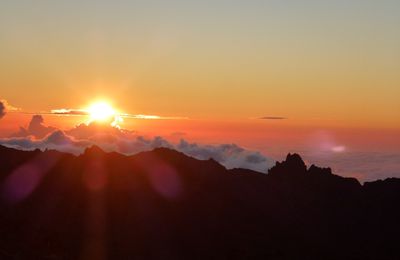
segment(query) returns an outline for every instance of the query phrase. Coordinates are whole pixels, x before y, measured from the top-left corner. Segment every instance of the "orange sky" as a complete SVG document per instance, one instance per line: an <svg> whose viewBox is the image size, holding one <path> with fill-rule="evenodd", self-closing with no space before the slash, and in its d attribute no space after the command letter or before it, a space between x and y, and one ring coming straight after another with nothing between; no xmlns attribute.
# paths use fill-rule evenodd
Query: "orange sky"
<svg viewBox="0 0 400 260"><path fill-rule="evenodd" d="M196 142L208 144L235 143L252 150L258 150L269 156L280 159L291 151L317 151L342 146L348 151L367 151L371 152L390 151L398 152L400 145L400 131L395 129L335 127L331 126L320 126L316 124L304 124L287 120L270 120L250 119L228 120L195 119L179 120L158 120L126 119L119 125L123 128L136 131L139 135L149 136L162 136L173 142L177 142L182 138L192 142ZM45 125L53 126L67 131L80 123L88 121L88 117L44 115ZM9 114L1 120L1 132L3 137L16 132L18 126L27 126L32 115L14 114Z"/></svg>
<svg viewBox="0 0 400 260"><path fill-rule="evenodd" d="M96 100L106 100L123 113L186 117L188 120L140 120L126 119L122 127L150 135L162 135L177 139L182 132L188 140L205 142L235 143L265 152L282 154L288 150L315 147L318 142L327 142L350 149L399 149L400 130L400 34L398 29L400 5L397 1L302 1L302 3L282 1L184 1L155 1L156 3L120 1L98 1L43 1L36 2L2 1L0 5L0 97L24 112L47 112L53 109L83 109ZM0 122L0 135L6 136L29 123L30 115L8 113ZM44 123L66 130L85 120L78 117L59 117L47 115ZM257 118L266 116L287 118L283 120L261 120Z"/></svg>
<svg viewBox="0 0 400 260"><path fill-rule="evenodd" d="M304 1L300 4L256 1L208 3L171 1L168 5L159 0L157 4L129 2L110 3L106 1L86 2L69 1L65 3L47 1L21 4L16 1L0 2L0 97L27 111L46 111L58 108L79 108L98 98L106 98L128 113L179 116L205 120L242 120L263 116L282 116L290 119L285 125L298 126L308 125L371 129L400 129L400 50L400 34L398 29L400 4L387 0L376 2L358 0L354 2L342 1L328 2Z"/></svg>

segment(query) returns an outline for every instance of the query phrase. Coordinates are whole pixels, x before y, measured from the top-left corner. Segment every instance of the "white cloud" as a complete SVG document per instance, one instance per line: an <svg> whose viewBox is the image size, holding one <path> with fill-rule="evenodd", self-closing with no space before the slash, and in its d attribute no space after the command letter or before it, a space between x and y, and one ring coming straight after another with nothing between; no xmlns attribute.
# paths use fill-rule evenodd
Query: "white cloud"
<svg viewBox="0 0 400 260"><path fill-rule="evenodd" d="M206 145L202 145L195 143L189 143L182 139L175 147L177 150L194 157L200 159L207 159L212 158L219 162L228 168L244 168L251 169L257 171L263 172L267 172L267 168L268 169L273 166L275 162L271 159L264 156L260 153L255 151L250 151L243 148L235 144Z"/></svg>
<svg viewBox="0 0 400 260"><path fill-rule="evenodd" d="M47 149L56 150L69 153L78 154L83 152L85 148L91 145L91 143L87 141L76 141L71 137L67 136L65 133L60 130L56 130L41 139L37 139L32 136L20 137L13 137L0 139L0 145L2 145L22 150L31 150L38 149L43 150Z"/></svg>

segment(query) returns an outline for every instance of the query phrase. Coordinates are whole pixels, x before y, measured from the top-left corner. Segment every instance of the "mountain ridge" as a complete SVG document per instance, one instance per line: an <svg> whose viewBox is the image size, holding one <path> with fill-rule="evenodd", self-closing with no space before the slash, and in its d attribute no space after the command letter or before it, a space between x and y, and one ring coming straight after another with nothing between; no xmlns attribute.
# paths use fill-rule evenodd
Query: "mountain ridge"
<svg viewBox="0 0 400 260"><path fill-rule="evenodd" d="M244 169L227 169L214 160L198 160L171 149L161 148L128 156L114 152L108 153L97 147L88 148L83 154L77 156L56 151L21 151L10 148L0 147L0 254L1 258L112 259L130 258L163 259L190 258L199 259L355 259L398 259L396 236L400 231L399 219L400 179L392 178L361 184L354 178L346 178L333 174L330 168L321 168L313 165L307 168L304 162L298 154L288 154L286 160L278 163L266 174Z"/></svg>

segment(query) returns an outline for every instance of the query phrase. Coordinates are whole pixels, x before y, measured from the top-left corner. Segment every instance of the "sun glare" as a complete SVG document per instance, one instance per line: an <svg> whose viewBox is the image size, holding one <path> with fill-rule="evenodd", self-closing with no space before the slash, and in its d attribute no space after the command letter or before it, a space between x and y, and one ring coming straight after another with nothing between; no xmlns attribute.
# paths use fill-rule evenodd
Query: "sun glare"
<svg viewBox="0 0 400 260"><path fill-rule="evenodd" d="M87 109L90 117L91 122L92 121L96 121L100 122L113 121L117 115L116 111L109 104L105 102L97 102L93 104Z"/></svg>

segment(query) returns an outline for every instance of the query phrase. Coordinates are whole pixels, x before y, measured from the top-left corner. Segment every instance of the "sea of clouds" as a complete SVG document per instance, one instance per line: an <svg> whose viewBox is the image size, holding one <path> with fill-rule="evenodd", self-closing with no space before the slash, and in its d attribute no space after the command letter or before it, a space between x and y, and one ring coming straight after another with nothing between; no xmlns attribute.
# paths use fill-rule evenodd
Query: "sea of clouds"
<svg viewBox="0 0 400 260"><path fill-rule="evenodd" d="M174 143L161 136L147 137L138 133L109 125L94 122L89 124L81 124L70 129L64 131L51 126L45 125L43 115L34 115L27 127L20 127L20 129L9 137L0 139L0 145L2 145L22 150L31 150L38 149L42 150L51 149L71 153L77 155L83 153L85 149L95 144L108 152L114 151L128 155L132 155L140 152L152 150L161 147L170 148L184 153L195 158L204 160L212 158L220 163L229 169L236 168L244 168L266 173L268 169L274 166L275 162L272 158L268 158L259 152L248 150L235 144L200 144L181 139L178 143Z"/></svg>

